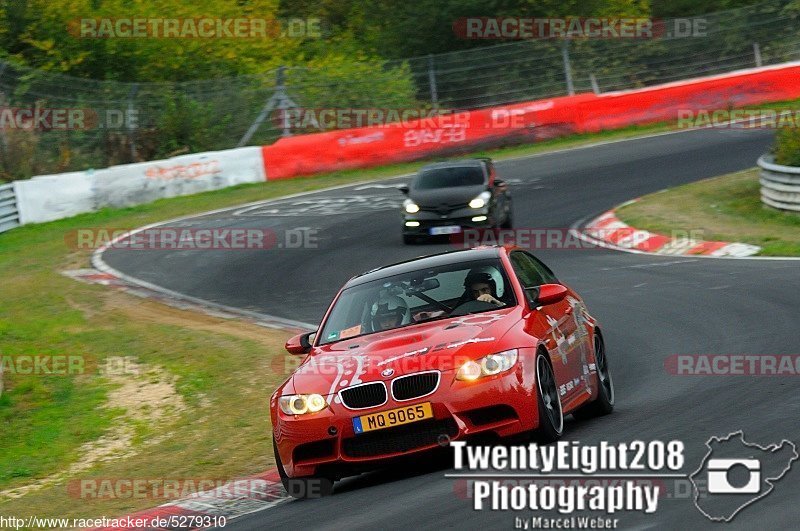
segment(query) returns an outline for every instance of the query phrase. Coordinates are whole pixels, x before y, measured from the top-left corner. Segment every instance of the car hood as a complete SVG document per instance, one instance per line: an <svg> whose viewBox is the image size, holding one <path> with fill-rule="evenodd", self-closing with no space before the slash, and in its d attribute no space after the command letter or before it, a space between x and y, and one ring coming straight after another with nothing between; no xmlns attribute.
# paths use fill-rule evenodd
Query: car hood
<svg viewBox="0 0 800 531"><path fill-rule="evenodd" d="M409 192L409 198L415 203L421 207L436 207L443 204L452 205L465 205L480 194L486 190L486 186L482 185L470 186L430 189L416 189L412 188Z"/></svg>
<svg viewBox="0 0 800 531"><path fill-rule="evenodd" d="M373 381L386 381L401 375L430 370L448 371L456 369L469 359L476 359L499 350L497 344L511 326L522 317L517 307L437 321L354 338L315 348L313 352L293 374L291 384L295 393L317 393L330 396L347 387Z"/></svg>

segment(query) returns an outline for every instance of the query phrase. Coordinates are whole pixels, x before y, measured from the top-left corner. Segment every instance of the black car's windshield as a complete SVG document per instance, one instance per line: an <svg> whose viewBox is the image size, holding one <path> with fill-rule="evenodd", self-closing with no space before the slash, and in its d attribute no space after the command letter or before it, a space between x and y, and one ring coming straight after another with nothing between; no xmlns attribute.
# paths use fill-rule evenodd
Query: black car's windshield
<svg viewBox="0 0 800 531"><path fill-rule="evenodd" d="M516 301L510 284L499 259L486 259L417 270L351 287L343 291L332 310L320 334L319 344L325 344L348 338L398 328L432 320L486 311L515 305Z"/></svg>
<svg viewBox="0 0 800 531"><path fill-rule="evenodd" d="M425 170L418 174L411 187L418 189L432 189L465 186L477 186L485 183L485 179L483 169L479 166L461 166L455 167L440 168Z"/></svg>

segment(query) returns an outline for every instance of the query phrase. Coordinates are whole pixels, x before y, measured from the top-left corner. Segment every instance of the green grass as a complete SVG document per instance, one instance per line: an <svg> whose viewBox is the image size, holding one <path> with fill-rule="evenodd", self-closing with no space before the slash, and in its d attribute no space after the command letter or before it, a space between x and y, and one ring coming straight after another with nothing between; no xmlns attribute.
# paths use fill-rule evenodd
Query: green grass
<svg viewBox="0 0 800 531"><path fill-rule="evenodd" d="M760 200L758 170L752 169L681 186L665 191L645 196L638 201L618 209L617 214L621 220L636 228L658 233L667 234L674 230L700 231L703 240L710 240L749 243L762 247L761 256L800 256L800 214L779 211L763 205Z"/></svg>

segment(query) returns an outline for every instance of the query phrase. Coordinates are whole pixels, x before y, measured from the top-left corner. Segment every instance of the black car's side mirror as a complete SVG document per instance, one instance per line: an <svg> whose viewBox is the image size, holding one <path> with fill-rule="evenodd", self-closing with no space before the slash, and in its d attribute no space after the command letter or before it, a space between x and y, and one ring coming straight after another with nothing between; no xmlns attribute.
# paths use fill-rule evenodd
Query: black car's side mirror
<svg viewBox="0 0 800 531"><path fill-rule="evenodd" d="M406 195L408 195L409 191L409 186L407 185L399 185L397 188L399 191Z"/></svg>

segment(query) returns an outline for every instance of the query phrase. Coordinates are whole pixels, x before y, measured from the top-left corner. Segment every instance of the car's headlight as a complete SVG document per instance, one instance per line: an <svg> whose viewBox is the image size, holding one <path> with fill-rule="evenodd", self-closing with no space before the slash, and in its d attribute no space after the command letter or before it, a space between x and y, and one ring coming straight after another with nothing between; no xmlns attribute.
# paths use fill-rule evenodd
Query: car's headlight
<svg viewBox="0 0 800 531"><path fill-rule="evenodd" d="M489 192L482 192L480 195L473 199L469 203L469 207L475 209L479 209L484 207L492 196Z"/></svg>
<svg viewBox="0 0 800 531"><path fill-rule="evenodd" d="M292 415L301 415L309 413L315 413L320 411L328 405L323 396L318 394L302 394L298 395L288 395L279 397L279 404L280 408L285 414Z"/></svg>
<svg viewBox="0 0 800 531"><path fill-rule="evenodd" d="M419 206L414 203L411 199L406 199L403 204L404 208L407 213L413 214L419 212L420 208Z"/></svg>
<svg viewBox="0 0 800 531"><path fill-rule="evenodd" d="M495 375L509 370L515 365L518 358L518 349L511 349L499 353L488 355L475 361L471 360L463 364L457 372L456 377L459 380L472 381L482 377Z"/></svg>

